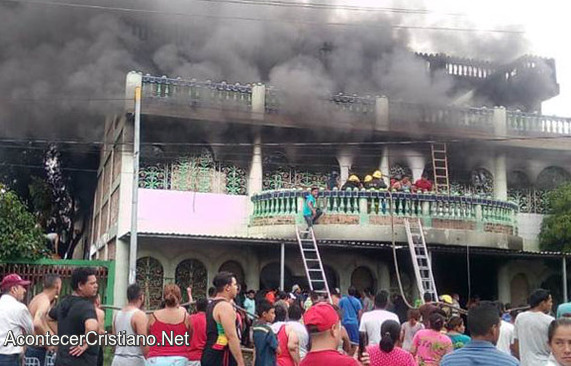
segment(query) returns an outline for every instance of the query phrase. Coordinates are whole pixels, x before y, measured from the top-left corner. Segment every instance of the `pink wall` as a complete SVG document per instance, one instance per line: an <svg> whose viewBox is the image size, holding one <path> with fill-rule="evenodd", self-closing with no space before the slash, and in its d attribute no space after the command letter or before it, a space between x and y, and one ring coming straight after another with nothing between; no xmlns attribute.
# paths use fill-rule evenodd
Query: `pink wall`
<svg viewBox="0 0 571 366"><path fill-rule="evenodd" d="M247 234L247 226L249 214L248 196L236 196L219 194L145 189L139 189L139 208L138 231L150 233L209 235L234 236L243 236Z"/></svg>

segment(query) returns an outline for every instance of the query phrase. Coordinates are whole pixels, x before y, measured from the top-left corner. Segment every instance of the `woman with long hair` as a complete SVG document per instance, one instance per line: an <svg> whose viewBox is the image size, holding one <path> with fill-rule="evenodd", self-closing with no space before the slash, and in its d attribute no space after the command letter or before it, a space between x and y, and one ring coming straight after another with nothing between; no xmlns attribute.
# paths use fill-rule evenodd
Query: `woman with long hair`
<svg viewBox="0 0 571 366"><path fill-rule="evenodd" d="M180 306L182 298L180 288L175 284L168 284L164 286L163 299L165 307L152 313L149 318L148 326L149 330L148 334L154 336L158 343L149 347L146 364L149 366L187 366L189 349L188 345L162 344L164 333L170 339L188 334L185 339L191 339L192 335L192 327L189 315L184 307Z"/></svg>
<svg viewBox="0 0 571 366"><path fill-rule="evenodd" d="M429 315L428 320L428 329L418 331L414 337L411 351L412 355L416 357L416 361L419 365L428 366L438 366L443 356L453 351L452 341L446 335L441 333L445 320L444 316L440 312L440 310L436 310Z"/></svg>
<svg viewBox="0 0 571 366"><path fill-rule="evenodd" d="M552 352L548 361L544 366L571 366L571 319L564 317L552 321L548 329L548 344Z"/></svg>
<svg viewBox="0 0 571 366"><path fill-rule="evenodd" d="M397 366L416 366L415 360L411 354L400 347L400 341L401 327L399 323L393 320L387 320L382 323L381 330L381 340L379 345L371 345L366 348L367 353L369 354L371 366L382 366L386 365Z"/></svg>

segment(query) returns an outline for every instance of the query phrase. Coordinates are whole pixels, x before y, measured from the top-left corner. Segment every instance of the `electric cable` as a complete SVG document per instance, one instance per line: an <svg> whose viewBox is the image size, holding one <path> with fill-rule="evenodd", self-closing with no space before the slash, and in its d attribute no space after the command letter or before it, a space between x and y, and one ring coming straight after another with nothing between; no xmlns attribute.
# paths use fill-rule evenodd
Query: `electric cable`
<svg viewBox="0 0 571 366"><path fill-rule="evenodd" d="M277 19L269 19L250 17L230 16L203 14L194 14L179 12L170 12L155 10L129 8L73 3L57 2L38 0L0 0L0 1L33 5L46 5L59 7L78 8L93 10L113 11L120 12L159 15L164 15L208 19L214 19L252 21L270 23L286 23L299 25L316 26L334 26L364 28L393 29L425 30L436 31L467 32L499 33L520 35L525 33L525 31L520 31L500 29L459 28L455 27L441 27L419 26L395 25L379 25L356 23L330 22L315 22L281 18Z"/></svg>

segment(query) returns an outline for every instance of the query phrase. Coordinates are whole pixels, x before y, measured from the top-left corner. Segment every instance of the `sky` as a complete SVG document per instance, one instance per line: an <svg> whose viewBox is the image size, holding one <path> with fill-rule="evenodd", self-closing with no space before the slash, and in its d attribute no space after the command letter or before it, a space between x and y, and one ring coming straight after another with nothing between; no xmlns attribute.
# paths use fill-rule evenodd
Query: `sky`
<svg viewBox="0 0 571 366"><path fill-rule="evenodd" d="M560 95L543 103L542 114L571 117L571 49L563 39L563 35L567 33L564 28L569 24L568 7L568 2L561 0L523 1L517 0L418 0L417 8L429 10L435 12L425 17L424 21L428 21L437 26L446 25L484 29L520 29L525 32L524 36L528 42L529 54L556 59L557 78L560 88ZM392 3L382 0L345 0L345 4L354 4L358 3L363 6L377 7L398 6L409 8L414 7L414 1L398 2L398 0ZM404 23L414 24L419 19L412 15L402 19ZM412 45L413 49L422 51L423 45L420 41L417 45ZM446 15L455 13L466 14L462 17Z"/></svg>

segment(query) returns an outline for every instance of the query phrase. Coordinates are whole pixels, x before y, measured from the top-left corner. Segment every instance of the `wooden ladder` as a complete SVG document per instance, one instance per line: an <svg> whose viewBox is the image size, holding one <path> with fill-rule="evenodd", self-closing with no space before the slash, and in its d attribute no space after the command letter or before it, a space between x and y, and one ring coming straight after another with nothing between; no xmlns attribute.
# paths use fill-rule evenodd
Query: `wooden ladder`
<svg viewBox="0 0 571 366"><path fill-rule="evenodd" d="M448 169L447 154L447 147L446 143L432 143L431 148L433 168L434 178L435 192L448 195L450 194L450 189Z"/></svg>

